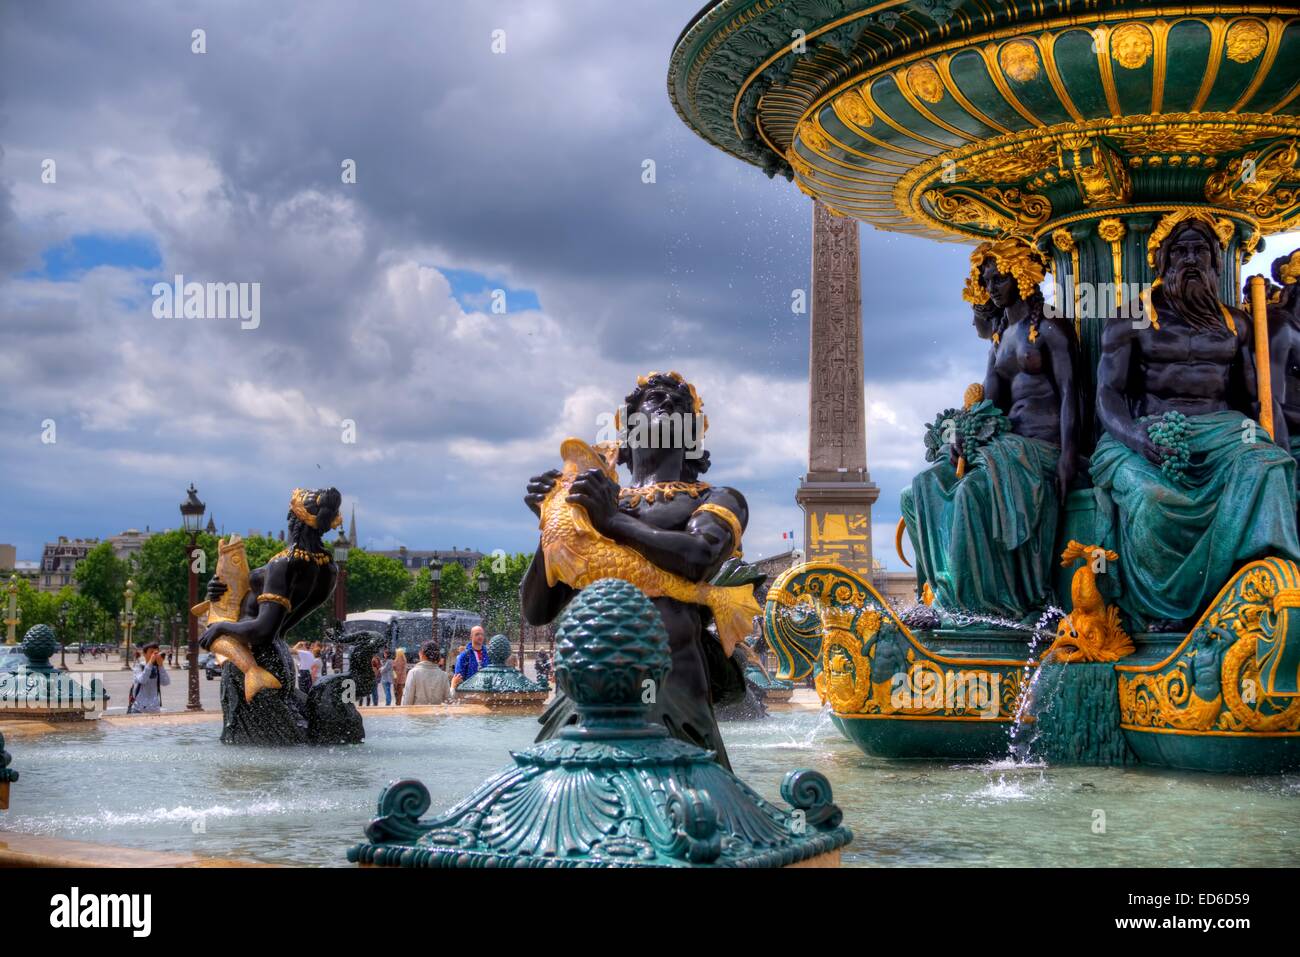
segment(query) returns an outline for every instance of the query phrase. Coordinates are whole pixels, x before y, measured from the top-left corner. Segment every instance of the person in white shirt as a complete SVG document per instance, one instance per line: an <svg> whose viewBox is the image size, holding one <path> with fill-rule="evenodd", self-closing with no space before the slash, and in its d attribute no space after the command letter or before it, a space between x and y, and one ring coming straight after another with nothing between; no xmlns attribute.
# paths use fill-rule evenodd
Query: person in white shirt
<svg viewBox="0 0 1300 957"><path fill-rule="evenodd" d="M437 664L438 646L436 642L430 641L421 646L420 661L407 671L406 682L400 706L443 704L450 699L450 684L446 673L442 667Z"/></svg>
<svg viewBox="0 0 1300 957"><path fill-rule="evenodd" d="M303 693L307 693L313 684L313 680L320 663L305 642L299 642L294 647L294 652L297 663L299 688Z"/></svg>
<svg viewBox="0 0 1300 957"><path fill-rule="evenodd" d="M157 713L161 711L161 687L170 685L170 678L165 666L165 661L157 643L150 643L143 647L143 661L133 668L133 681L128 709L128 713Z"/></svg>

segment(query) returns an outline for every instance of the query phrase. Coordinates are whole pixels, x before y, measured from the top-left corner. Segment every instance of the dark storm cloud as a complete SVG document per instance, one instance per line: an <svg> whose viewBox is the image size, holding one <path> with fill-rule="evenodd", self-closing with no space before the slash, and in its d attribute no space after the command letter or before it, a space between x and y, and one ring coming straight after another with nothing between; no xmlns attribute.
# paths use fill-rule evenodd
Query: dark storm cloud
<svg viewBox="0 0 1300 957"><path fill-rule="evenodd" d="M513 507L521 473L540 453L526 443L606 402L572 398L582 388L617 401L628 389L630 372L679 362L716 376L711 408L725 405L717 390L748 371L787 384L807 377L807 317L791 314L791 291L809 286L809 205L794 189L716 151L682 127L663 90L668 51L698 2L564 0L556 3L233 3L198 7L159 2L9 5L0 14L0 144L0 250L8 276L39 264L39 251L78 232L146 230L156 238L165 262L155 278L261 282L263 326L246 335L215 325L150 320L147 301L122 308L120 291L151 277L102 275L70 301L10 280L0 284L6 328L21 332L6 358L25 383L13 401L28 421L56 411L92 428L130 430L112 439L123 475L143 473L141 484L170 482L176 440L201 430L207 456L257 455L265 495L325 458L371 507L439 498L408 532L414 540L457 513ZM906 381L936 380L982 363L959 292L967 252L862 229L867 376L885 401ZM455 307L435 266L476 271L537 295L543 315L467 317ZM788 500L795 460L749 479L758 493ZM466 467L441 471L454 449L494 474L469 490ZM336 422L351 417L372 445L339 451ZM38 192L39 157L60 158L59 192ZM767 410L775 428L804 429L802 405ZM357 184L339 182L343 159L357 162ZM206 30L207 54L190 53L193 29ZM507 53L490 52L495 29L505 30ZM656 183L641 182L646 159L656 163ZM12 423L0 435L15 448L21 433ZM497 458L460 440L497 444ZM935 395L930 412L958 398ZM40 535L59 532L51 516Z"/></svg>

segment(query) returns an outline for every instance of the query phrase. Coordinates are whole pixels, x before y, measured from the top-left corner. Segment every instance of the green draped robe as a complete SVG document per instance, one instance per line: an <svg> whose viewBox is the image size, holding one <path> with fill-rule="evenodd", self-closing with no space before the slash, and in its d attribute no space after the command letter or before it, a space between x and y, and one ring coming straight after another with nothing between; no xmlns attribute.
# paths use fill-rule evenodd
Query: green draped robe
<svg viewBox="0 0 1300 957"><path fill-rule="evenodd" d="M959 480L952 465L944 459L919 475L902 494L902 512L917 561L918 581L931 583L938 608L1018 621L1057 601L1052 588L1054 549L1059 510L1056 477L1059 447L1038 440L1006 432L981 449L981 460Z"/></svg>
<svg viewBox="0 0 1300 957"><path fill-rule="evenodd" d="M1187 417L1192 462L1181 481L1169 480L1158 467L1108 434L1103 436L1092 457L1091 475L1096 488L1099 532L1106 545L1118 544L1121 591L1118 604L1139 626L1154 619L1184 620L1199 615L1242 563L1271 555L1300 561L1295 508L1295 462L1288 451L1274 444L1267 432L1233 410Z"/></svg>

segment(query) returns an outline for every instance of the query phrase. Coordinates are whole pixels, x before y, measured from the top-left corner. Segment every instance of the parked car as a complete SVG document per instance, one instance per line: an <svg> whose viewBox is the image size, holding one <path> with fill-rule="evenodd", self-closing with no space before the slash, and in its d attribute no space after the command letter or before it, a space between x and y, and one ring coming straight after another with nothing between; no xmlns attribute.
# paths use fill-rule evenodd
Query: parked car
<svg viewBox="0 0 1300 957"><path fill-rule="evenodd" d="M212 680L220 675L222 665L217 661L217 657L214 653L210 652L201 652L198 657L198 666L203 669L207 680Z"/></svg>

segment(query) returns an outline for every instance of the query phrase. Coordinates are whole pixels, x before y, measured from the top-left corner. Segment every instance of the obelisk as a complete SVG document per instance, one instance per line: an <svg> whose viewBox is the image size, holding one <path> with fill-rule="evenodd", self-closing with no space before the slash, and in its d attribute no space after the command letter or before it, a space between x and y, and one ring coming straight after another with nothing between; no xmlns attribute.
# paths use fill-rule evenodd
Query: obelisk
<svg viewBox="0 0 1300 957"><path fill-rule="evenodd" d="M834 214L822 203L813 201L812 284L810 336L809 465L795 496L804 513L804 549L806 561L832 560L872 580L871 507L880 494L867 471L858 221Z"/></svg>

